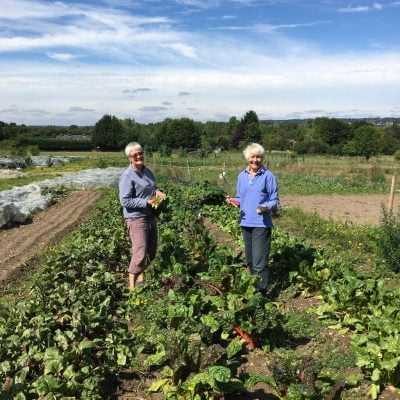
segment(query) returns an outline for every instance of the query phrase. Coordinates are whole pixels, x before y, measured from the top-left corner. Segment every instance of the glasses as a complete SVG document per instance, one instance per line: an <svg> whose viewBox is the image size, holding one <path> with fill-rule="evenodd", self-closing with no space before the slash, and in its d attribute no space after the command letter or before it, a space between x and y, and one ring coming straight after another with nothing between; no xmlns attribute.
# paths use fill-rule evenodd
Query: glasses
<svg viewBox="0 0 400 400"><path fill-rule="evenodd" d="M143 152L136 152L138 153L134 153L129 156L129 158L133 158L141 156L143 156Z"/></svg>

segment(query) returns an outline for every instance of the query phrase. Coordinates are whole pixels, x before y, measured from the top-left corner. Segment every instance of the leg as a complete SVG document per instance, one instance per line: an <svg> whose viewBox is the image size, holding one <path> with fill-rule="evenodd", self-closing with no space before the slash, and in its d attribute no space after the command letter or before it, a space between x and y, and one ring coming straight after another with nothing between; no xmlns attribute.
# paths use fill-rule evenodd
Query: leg
<svg viewBox="0 0 400 400"><path fill-rule="evenodd" d="M149 233L149 225L144 217L127 219L127 224L132 246L132 252L131 261L128 269L129 273L129 285L130 289L134 289L137 282L140 282L144 280L143 271L148 263L147 245Z"/></svg>
<svg viewBox="0 0 400 400"><path fill-rule="evenodd" d="M271 241L271 228L254 228L252 234L252 245L253 267L254 273L261 277L260 278L258 289L263 292L265 292L267 288L268 284L269 272L268 266L269 260L269 256Z"/></svg>
<svg viewBox="0 0 400 400"><path fill-rule="evenodd" d="M247 227L242 227L242 232L245 248L245 253L246 263L250 274L254 274L253 267L252 246L252 230L255 228Z"/></svg>
<svg viewBox="0 0 400 400"><path fill-rule="evenodd" d="M149 234L148 239L147 250L149 261L150 262L155 259L156 254L158 239L158 232L156 219L154 217L150 223Z"/></svg>
<svg viewBox="0 0 400 400"><path fill-rule="evenodd" d="M134 290L136 286L136 284L143 281L144 279L144 272L137 274L133 274L129 273L129 288L130 290Z"/></svg>

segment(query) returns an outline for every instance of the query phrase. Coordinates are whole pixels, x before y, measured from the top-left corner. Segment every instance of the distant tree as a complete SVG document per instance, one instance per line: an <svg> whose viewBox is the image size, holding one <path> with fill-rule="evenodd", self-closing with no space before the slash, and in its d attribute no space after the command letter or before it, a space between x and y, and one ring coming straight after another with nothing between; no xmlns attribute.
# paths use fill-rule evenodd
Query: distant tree
<svg viewBox="0 0 400 400"><path fill-rule="evenodd" d="M243 126L243 135L246 142L259 142L261 139L261 131L259 123L259 119L257 115L254 111L250 110L242 117L241 123Z"/></svg>
<svg viewBox="0 0 400 400"><path fill-rule="evenodd" d="M235 131L230 143L230 147L236 148L244 141L245 137L245 127L243 123L239 123L236 127Z"/></svg>
<svg viewBox="0 0 400 400"><path fill-rule="evenodd" d="M343 151L345 154L354 155L364 156L366 158L367 162L371 156L381 153L383 148L384 143L383 132L375 126L369 125L363 125L356 129L354 134L354 138L350 141L343 147Z"/></svg>
<svg viewBox="0 0 400 400"><path fill-rule="evenodd" d="M125 131L120 121L114 116L108 115L104 115L95 125L94 132L92 138L93 144L103 150L117 150L122 148L126 140L125 137Z"/></svg>
<svg viewBox="0 0 400 400"><path fill-rule="evenodd" d="M159 145L164 145L170 149L177 148L196 149L200 147L200 130L193 120L186 118L179 119L167 119L160 125L156 135L156 139Z"/></svg>
<svg viewBox="0 0 400 400"><path fill-rule="evenodd" d="M260 128L259 123L255 122L251 122L245 126L244 134L246 142L260 142L261 140L261 132Z"/></svg>
<svg viewBox="0 0 400 400"><path fill-rule="evenodd" d="M225 135L226 123L220 122L209 121L204 124L197 123L198 128L201 133L201 149L207 153L216 147L217 147L221 137L222 139Z"/></svg>
<svg viewBox="0 0 400 400"><path fill-rule="evenodd" d="M392 125L384 128L383 130L384 138L383 153L386 154L393 154L397 151L396 150L400 149L400 126L395 123Z"/></svg>
<svg viewBox="0 0 400 400"><path fill-rule="evenodd" d="M218 145L223 148L226 149L232 146L233 140L234 135L235 137L236 130L238 126L240 123L235 116L232 116L227 123L225 123L223 131L223 136L219 138L218 139Z"/></svg>
<svg viewBox="0 0 400 400"><path fill-rule="evenodd" d="M306 139L299 141L298 141L293 145L293 149L296 153L301 154L322 154L327 152L329 146L324 141L307 138Z"/></svg>
<svg viewBox="0 0 400 400"><path fill-rule="evenodd" d="M324 141L330 146L336 145L343 144L350 139L351 135L351 128L349 124L345 122L334 118L320 117L314 119L313 126L314 133L313 138L316 140Z"/></svg>
<svg viewBox="0 0 400 400"><path fill-rule="evenodd" d="M194 148L196 149L200 147L200 131L198 127L192 119L186 118L182 118L173 120L170 125L170 136L171 140L172 148L177 148L181 147L186 148Z"/></svg>
<svg viewBox="0 0 400 400"><path fill-rule="evenodd" d="M259 123L259 119L255 111L250 110L249 112L248 110L241 120L242 123L246 126L252 123L256 123L257 124Z"/></svg>
<svg viewBox="0 0 400 400"><path fill-rule="evenodd" d="M132 142L137 141L135 142L140 142L139 137L140 128L139 124L136 123L134 119L128 118L121 121L120 122L122 126L124 129L126 138L126 142Z"/></svg>

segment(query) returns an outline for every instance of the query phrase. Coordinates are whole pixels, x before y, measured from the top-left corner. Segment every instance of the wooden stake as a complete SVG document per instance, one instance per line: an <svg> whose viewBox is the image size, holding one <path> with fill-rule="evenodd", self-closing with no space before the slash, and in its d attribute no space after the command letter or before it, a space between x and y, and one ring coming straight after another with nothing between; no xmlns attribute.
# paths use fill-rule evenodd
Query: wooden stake
<svg viewBox="0 0 400 400"><path fill-rule="evenodd" d="M388 207L389 211L393 211L394 196L395 192L396 182L396 175L392 176L391 184L391 188L390 192L389 201Z"/></svg>
<svg viewBox="0 0 400 400"><path fill-rule="evenodd" d="M187 163L188 177L189 181L191 181L191 176L189 162L188 157L187 159Z"/></svg>

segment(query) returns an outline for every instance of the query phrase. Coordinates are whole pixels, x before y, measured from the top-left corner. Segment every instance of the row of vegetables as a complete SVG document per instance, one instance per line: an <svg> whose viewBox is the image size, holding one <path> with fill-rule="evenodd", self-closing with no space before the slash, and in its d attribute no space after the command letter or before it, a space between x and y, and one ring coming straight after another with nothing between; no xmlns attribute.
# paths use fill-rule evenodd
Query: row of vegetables
<svg viewBox="0 0 400 400"><path fill-rule="evenodd" d="M357 267L356 258L342 257L328 249L316 249L302 240L292 237L279 229L275 229L271 257L271 267L278 281L282 279L281 284L293 285L304 294L312 293L322 295L323 302L314 312L319 319L342 333L350 333L354 352L356 356L356 365L363 371L365 379L369 381L369 394L374 400L385 387L390 386L393 390L400 385L400 290L388 278L376 277L376 273L370 269L361 269ZM237 218L236 211L225 206L211 206L202 211L223 229L239 241L240 233L236 223Z"/></svg>
<svg viewBox="0 0 400 400"><path fill-rule="evenodd" d="M137 391L160 392L168 399L205 399L218 398L228 393L239 396L259 382L267 383L276 397L284 399L320 399L336 395L332 390L337 377L316 373L311 383L299 375L284 381L276 375L239 372L247 354L254 346L267 351L283 343L287 334L286 315L278 305L255 291L255 277L248 275L237 252L216 244L204 226L200 215L206 215L238 238L235 210L223 205L223 192L217 187L206 184L185 187L164 184L169 200L159 207L159 246L157 258L146 273L146 283L131 294L126 287L126 269L130 251L116 191L106 191L103 203L78 231L47 253L40 279L33 283L31 292L27 299L16 304L0 303L0 399L91 399L114 398L123 391L122 378L128 373ZM399 346L398 339L398 293L386 289L385 282L370 279L344 263L278 230L274 237L271 262L276 284L272 291L278 293L291 284L303 291L321 289L325 301L318 310L319 316L354 332L354 344L358 358L358 364L372 381L371 396L375 397L385 384L398 385ZM356 385L358 380L350 375L344 385Z"/></svg>

